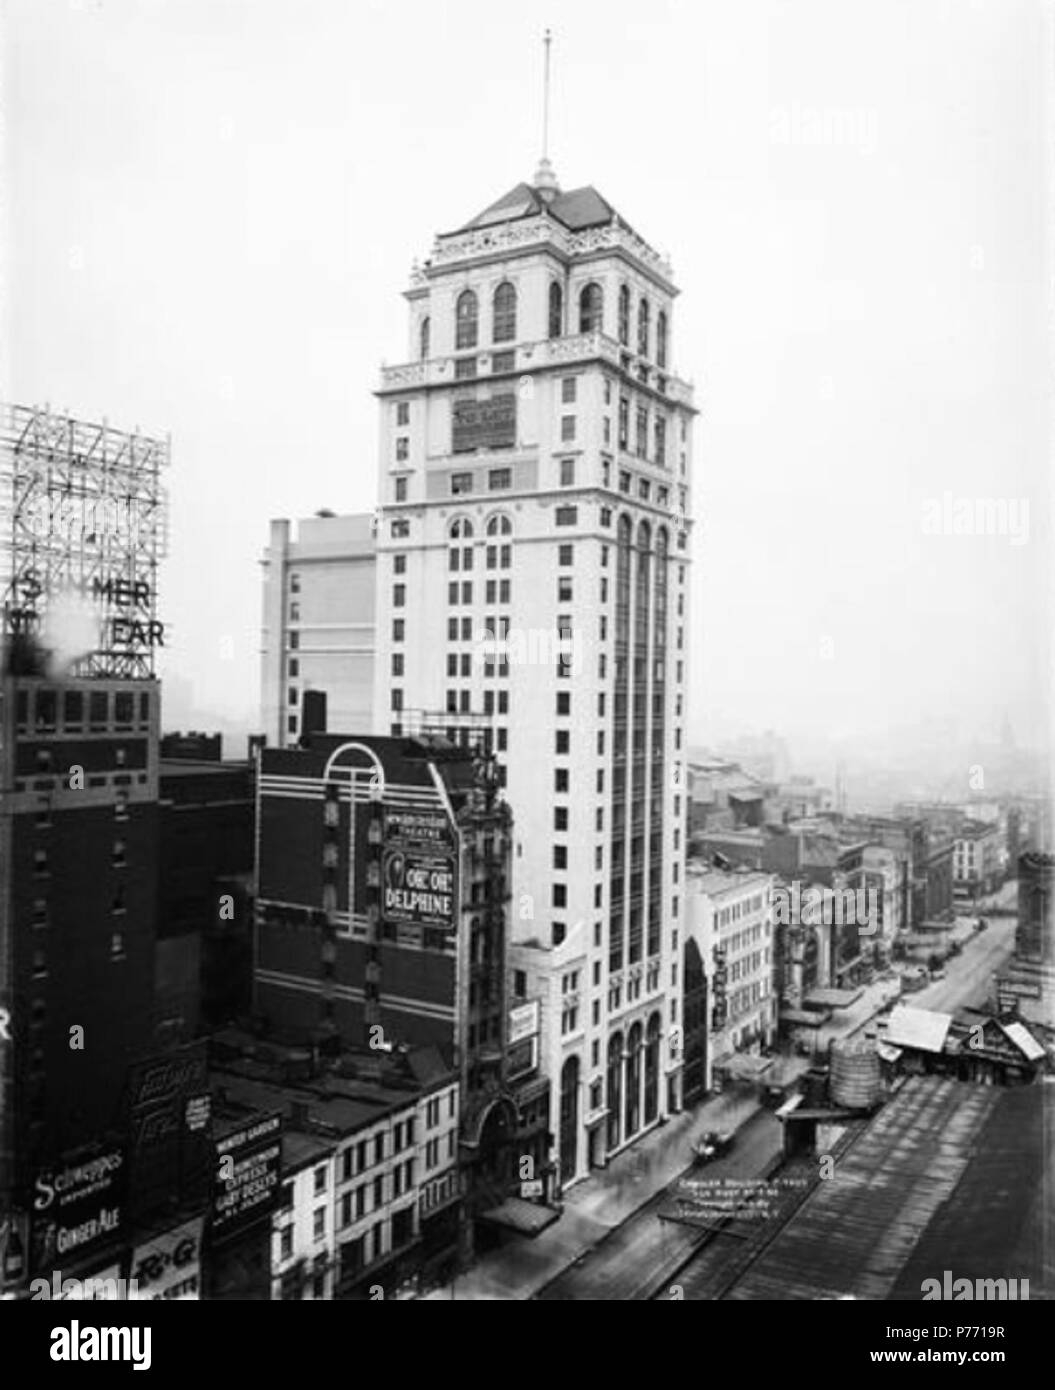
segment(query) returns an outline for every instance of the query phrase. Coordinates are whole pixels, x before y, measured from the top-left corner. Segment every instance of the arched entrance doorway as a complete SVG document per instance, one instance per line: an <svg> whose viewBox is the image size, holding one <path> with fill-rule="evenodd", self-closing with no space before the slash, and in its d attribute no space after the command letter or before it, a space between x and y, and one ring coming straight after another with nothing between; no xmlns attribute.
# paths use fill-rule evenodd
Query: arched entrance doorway
<svg viewBox="0 0 1055 1390"><path fill-rule="evenodd" d="M623 1039L621 1032L617 1032L610 1038L607 1053L607 1147L610 1152L617 1148L620 1142L622 1045Z"/></svg>
<svg viewBox="0 0 1055 1390"><path fill-rule="evenodd" d="M659 1012L651 1014L648 1021L645 1054L644 1123L649 1126L656 1120L658 1112L658 1086L661 1022Z"/></svg>
<svg viewBox="0 0 1055 1390"><path fill-rule="evenodd" d="M642 1029L640 1023L635 1023L628 1033L625 1117L625 1134L628 1139L637 1132L640 1126L640 1092L641 1070Z"/></svg>
<svg viewBox="0 0 1055 1390"><path fill-rule="evenodd" d="M578 1056L571 1056L565 1061L561 1072L560 1095L560 1178L563 1186L576 1175L578 1154L580 1063Z"/></svg>

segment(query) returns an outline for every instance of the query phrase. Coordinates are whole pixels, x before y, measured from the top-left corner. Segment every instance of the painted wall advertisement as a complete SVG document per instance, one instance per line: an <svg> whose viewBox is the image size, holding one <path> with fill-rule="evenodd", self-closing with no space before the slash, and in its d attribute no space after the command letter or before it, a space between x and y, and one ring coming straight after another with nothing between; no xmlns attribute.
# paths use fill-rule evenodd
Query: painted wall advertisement
<svg viewBox="0 0 1055 1390"><path fill-rule="evenodd" d="M201 1250L204 1217L196 1217L154 1238L133 1250L131 1277L136 1292L132 1296L141 1301L170 1300L185 1301L200 1300Z"/></svg>
<svg viewBox="0 0 1055 1390"><path fill-rule="evenodd" d="M540 1029L540 1004L537 999L512 1008L509 1013L508 1076L511 1080L526 1074L536 1068L538 1055L538 1036Z"/></svg>
<svg viewBox="0 0 1055 1390"><path fill-rule="evenodd" d="M468 399L454 400L452 407L452 453L470 452L484 448L496 449L514 447L516 440L516 393L504 393L485 400Z"/></svg>
<svg viewBox="0 0 1055 1390"><path fill-rule="evenodd" d="M447 818L441 811L389 810L385 812L382 856L383 916L388 921L455 929L455 847Z"/></svg>
<svg viewBox="0 0 1055 1390"><path fill-rule="evenodd" d="M174 1197L192 1209L203 1207L208 1199L212 1171L211 1116L206 1047L202 1042L192 1042L162 1056L147 1058L131 1068L128 1092L128 1217L133 1220L167 1207Z"/></svg>
<svg viewBox="0 0 1055 1390"><path fill-rule="evenodd" d="M68 1264L104 1239L116 1236L121 1226L125 1179L125 1155L123 1149L115 1148L61 1167L42 1170L36 1178L32 1202L32 1267L34 1272L49 1270L64 1259Z"/></svg>
<svg viewBox="0 0 1055 1390"><path fill-rule="evenodd" d="M226 1238L239 1232L271 1212L277 1197L280 1177L282 1116L274 1113L243 1127L216 1141L216 1170L212 1222L213 1238Z"/></svg>

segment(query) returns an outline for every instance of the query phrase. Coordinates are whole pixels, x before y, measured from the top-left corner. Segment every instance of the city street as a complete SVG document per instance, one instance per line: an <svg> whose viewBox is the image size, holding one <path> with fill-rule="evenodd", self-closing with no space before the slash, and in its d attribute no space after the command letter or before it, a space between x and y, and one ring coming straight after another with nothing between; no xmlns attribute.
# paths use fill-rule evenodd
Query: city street
<svg viewBox="0 0 1055 1390"><path fill-rule="evenodd" d="M659 1219L659 1210L670 1206L670 1196L663 1190L534 1297L547 1300L640 1300L652 1298L663 1282L665 1274L678 1266L708 1234L693 1226ZM746 1180L760 1177L781 1151L782 1125L770 1111L762 1110L752 1116L738 1133L732 1153L697 1169L687 1165L678 1178L692 1174L713 1181L721 1179ZM692 1156L685 1145L680 1155L683 1163Z"/></svg>
<svg viewBox="0 0 1055 1390"><path fill-rule="evenodd" d="M568 1192L561 1219L535 1239L510 1237L502 1247L486 1254L452 1285L426 1293L428 1299L645 1299L662 1296L664 1275L687 1258L703 1238L699 1229L659 1219L658 1212L670 1203L668 1187L688 1173L690 1141L707 1129L739 1129L733 1152L706 1167L707 1178L751 1179L760 1175L780 1152L781 1124L750 1092L727 1091L692 1112L678 1115ZM946 977L901 998L917 1007L951 1011L964 1005L982 1005L991 992L993 978L1013 951L1015 918L994 917L985 933L970 932L966 920L956 935L963 943L962 953L946 962ZM830 1022L817 1031L816 1052L823 1058L830 1040L861 1034L875 1015L899 997L899 981L881 978L868 985L851 1008L837 1011ZM690 1266L701 1289L714 1274L710 1261L697 1258ZM1000 896L1007 905L1014 902L1014 885L1006 885ZM721 1237L715 1244L714 1258L721 1256Z"/></svg>
<svg viewBox="0 0 1055 1390"><path fill-rule="evenodd" d="M685 1171L692 1141L711 1129L736 1130L761 1108L754 1094L728 1091L674 1117L615 1158L606 1168L590 1175L566 1193L562 1218L535 1238L509 1237L504 1245L481 1256L476 1264L452 1284L423 1295L427 1299L515 1300L529 1298L594 1248ZM755 1151L738 1149L727 1161L743 1161Z"/></svg>
<svg viewBox="0 0 1055 1390"><path fill-rule="evenodd" d="M986 931L973 934L964 946L961 955L949 958L945 965L945 978L934 981L921 990L905 998L917 1007L950 1012L962 1006L983 1007L995 993L994 976L1006 963L1013 951L1016 921L1015 917L992 917Z"/></svg>

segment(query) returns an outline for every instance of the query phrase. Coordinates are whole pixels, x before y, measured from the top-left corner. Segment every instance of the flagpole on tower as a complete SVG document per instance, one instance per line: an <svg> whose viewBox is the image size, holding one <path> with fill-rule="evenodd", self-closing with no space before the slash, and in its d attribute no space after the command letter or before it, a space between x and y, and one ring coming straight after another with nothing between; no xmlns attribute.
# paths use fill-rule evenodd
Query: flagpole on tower
<svg viewBox="0 0 1055 1390"><path fill-rule="evenodd" d="M557 180L548 156L550 108L550 83L552 32L547 28L543 35L544 57L542 131L542 150L541 157L535 177L535 187L545 201L550 201L559 191Z"/></svg>

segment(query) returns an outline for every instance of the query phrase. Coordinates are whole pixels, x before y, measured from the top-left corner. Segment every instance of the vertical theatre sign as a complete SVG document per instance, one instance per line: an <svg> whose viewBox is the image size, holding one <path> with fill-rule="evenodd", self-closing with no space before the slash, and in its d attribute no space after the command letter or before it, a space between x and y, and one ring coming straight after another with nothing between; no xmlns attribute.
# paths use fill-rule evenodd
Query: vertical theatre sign
<svg viewBox="0 0 1055 1390"><path fill-rule="evenodd" d="M216 1174L211 1228L214 1239L225 1239L241 1232L263 1217L269 1216L276 1202L280 1178L282 1118L278 1113L259 1118L219 1139L216 1144Z"/></svg>
<svg viewBox="0 0 1055 1390"><path fill-rule="evenodd" d="M385 809L382 849L382 915L385 921L454 930L456 924L455 901L455 848L449 820L442 811Z"/></svg>

